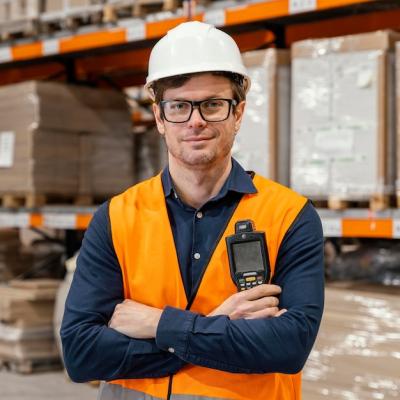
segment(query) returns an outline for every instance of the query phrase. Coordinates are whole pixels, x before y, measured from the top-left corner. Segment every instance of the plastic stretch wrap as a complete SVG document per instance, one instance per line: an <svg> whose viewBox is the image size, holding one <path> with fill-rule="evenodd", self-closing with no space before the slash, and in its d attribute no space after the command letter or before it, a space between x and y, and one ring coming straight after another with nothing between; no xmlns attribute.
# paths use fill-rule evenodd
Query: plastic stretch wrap
<svg viewBox="0 0 400 400"><path fill-rule="evenodd" d="M159 134L156 128L151 128L142 133L135 134L135 160L136 180L140 182L157 174L167 165L167 151L164 138Z"/></svg>
<svg viewBox="0 0 400 400"><path fill-rule="evenodd" d="M289 133L290 77L289 56L288 51L272 49L244 53L243 58L252 81L251 88L247 96L245 113L240 131L236 137L233 151L233 155L245 169L256 171L262 175L278 181L285 185L289 185Z"/></svg>
<svg viewBox="0 0 400 400"><path fill-rule="evenodd" d="M292 52L292 124L291 183L295 190L314 198L325 198L329 196L351 200L365 200L376 194L393 193L395 176L395 136L394 111L392 106L394 99L394 78L393 39L399 36L391 32L379 32L329 39L304 41L294 44Z"/></svg>
<svg viewBox="0 0 400 400"><path fill-rule="evenodd" d="M317 341L304 369L303 378L303 397L307 400L319 400L323 399L336 400L374 400L379 399L392 400L400 398L400 312L399 291L392 294L369 291L359 291L352 289L327 288L325 310Z"/></svg>

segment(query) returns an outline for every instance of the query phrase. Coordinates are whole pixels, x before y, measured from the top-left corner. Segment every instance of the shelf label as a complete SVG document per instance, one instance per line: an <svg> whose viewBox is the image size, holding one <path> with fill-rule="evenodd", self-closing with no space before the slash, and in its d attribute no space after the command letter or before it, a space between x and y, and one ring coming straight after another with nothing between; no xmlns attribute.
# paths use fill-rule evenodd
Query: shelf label
<svg viewBox="0 0 400 400"><path fill-rule="evenodd" d="M0 62L5 62L12 61L12 53L10 47L0 47Z"/></svg>
<svg viewBox="0 0 400 400"><path fill-rule="evenodd" d="M216 26L223 26L225 23L225 12L222 8L222 10L213 10L205 12L204 15L203 21L206 23Z"/></svg>
<svg viewBox="0 0 400 400"><path fill-rule="evenodd" d="M400 238L400 220L398 219L394 219L393 222L393 228L392 237L395 238Z"/></svg>
<svg viewBox="0 0 400 400"><path fill-rule="evenodd" d="M74 214L51 213L50 213L44 213L43 216L43 226L50 228L65 229L76 229L76 215Z"/></svg>
<svg viewBox="0 0 400 400"><path fill-rule="evenodd" d="M133 23L126 27L126 31L125 29L126 35L125 40L128 42L132 42L142 40L146 38L146 23L143 21L138 20L133 22Z"/></svg>
<svg viewBox="0 0 400 400"><path fill-rule="evenodd" d="M13 166L14 156L15 137L15 133L10 131L11 132L0 132L0 168L9 168Z"/></svg>
<svg viewBox="0 0 400 400"><path fill-rule="evenodd" d="M289 13L291 14L304 12L316 10L317 7L316 0L290 0L289 7Z"/></svg>
<svg viewBox="0 0 400 400"><path fill-rule="evenodd" d="M42 43L42 50L44 56L48 55L59 54L60 50L59 41L58 39L47 39L49 40L44 40Z"/></svg>
<svg viewBox="0 0 400 400"><path fill-rule="evenodd" d="M29 227L30 222L30 218L29 213L0 213L0 227L17 228L25 228Z"/></svg>
<svg viewBox="0 0 400 400"><path fill-rule="evenodd" d="M322 223L323 233L325 237L341 237L342 235L342 222L340 218L322 218Z"/></svg>

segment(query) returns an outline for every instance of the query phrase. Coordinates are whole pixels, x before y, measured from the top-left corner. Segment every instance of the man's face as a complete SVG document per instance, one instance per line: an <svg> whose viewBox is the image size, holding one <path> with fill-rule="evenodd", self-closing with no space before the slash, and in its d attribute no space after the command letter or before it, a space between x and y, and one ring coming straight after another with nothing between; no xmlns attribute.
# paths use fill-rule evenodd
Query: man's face
<svg viewBox="0 0 400 400"><path fill-rule="evenodd" d="M157 126L160 133L165 136L170 161L196 168L216 165L229 157L236 133L240 127L245 103L243 102L232 108L228 118L220 122L207 122L200 115L198 108L195 108L189 120L183 123L173 123L162 119L160 105L153 105ZM231 84L228 78L205 73L201 75L196 75L179 88L170 88L165 91L163 100L185 100L198 101L215 98L233 99Z"/></svg>

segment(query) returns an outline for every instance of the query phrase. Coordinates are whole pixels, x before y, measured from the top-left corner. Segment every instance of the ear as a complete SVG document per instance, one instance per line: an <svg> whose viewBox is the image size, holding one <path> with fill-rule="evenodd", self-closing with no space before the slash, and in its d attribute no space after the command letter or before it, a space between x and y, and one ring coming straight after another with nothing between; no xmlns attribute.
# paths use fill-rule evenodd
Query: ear
<svg viewBox="0 0 400 400"><path fill-rule="evenodd" d="M157 127L158 130L161 135L163 135L165 134L165 130L164 121L161 116L161 109L159 105L155 103L152 104L152 109L154 114Z"/></svg>
<svg viewBox="0 0 400 400"><path fill-rule="evenodd" d="M235 110L233 114L235 119L235 132L237 132L240 128L244 112L246 103L245 101L241 101L235 108Z"/></svg>

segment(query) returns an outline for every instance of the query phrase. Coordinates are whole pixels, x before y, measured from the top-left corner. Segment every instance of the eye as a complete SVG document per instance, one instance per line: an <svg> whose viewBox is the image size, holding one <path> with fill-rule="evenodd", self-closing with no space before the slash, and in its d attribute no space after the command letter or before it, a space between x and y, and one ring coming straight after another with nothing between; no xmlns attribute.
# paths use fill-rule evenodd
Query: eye
<svg viewBox="0 0 400 400"><path fill-rule="evenodd" d="M184 102L175 101L173 102L168 103L168 106L171 111L185 111L189 109L190 107L190 103Z"/></svg>
<svg viewBox="0 0 400 400"><path fill-rule="evenodd" d="M203 107L206 109L211 110L216 109L223 108L224 104L224 101L222 100L211 99L211 100L206 101L203 103Z"/></svg>

